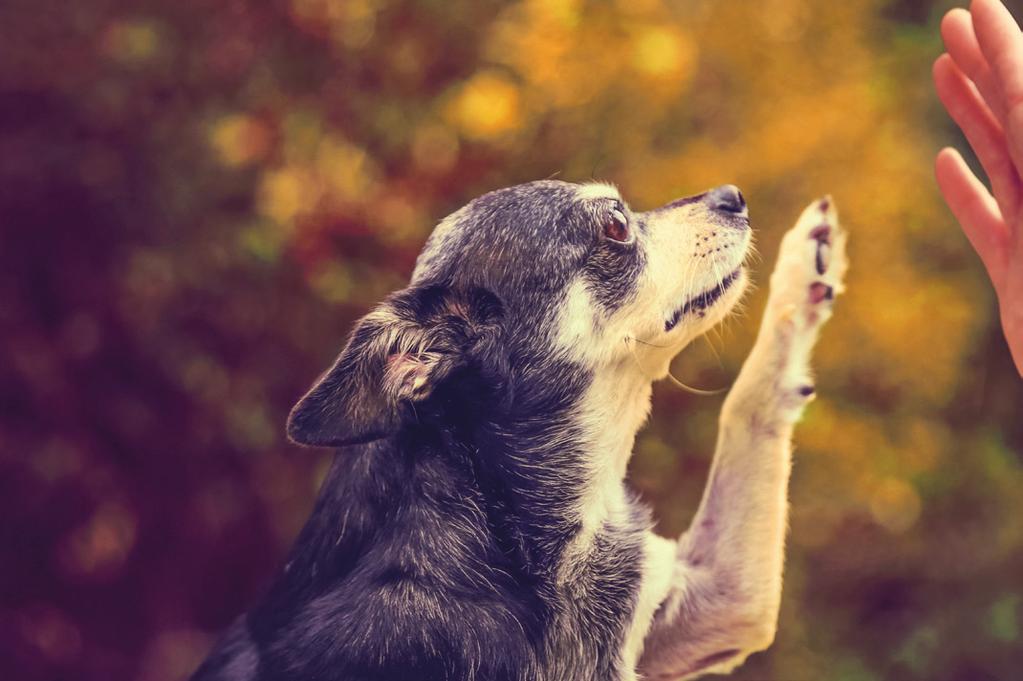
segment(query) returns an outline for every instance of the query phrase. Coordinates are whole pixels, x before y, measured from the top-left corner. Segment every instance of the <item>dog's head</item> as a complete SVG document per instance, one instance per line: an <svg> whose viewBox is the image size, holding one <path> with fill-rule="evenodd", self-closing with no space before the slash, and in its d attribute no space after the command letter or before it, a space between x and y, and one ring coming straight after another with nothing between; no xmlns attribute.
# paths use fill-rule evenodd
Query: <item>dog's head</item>
<svg viewBox="0 0 1023 681"><path fill-rule="evenodd" d="M421 418L431 400L452 400L451 384L471 385L476 395L497 403L513 399L517 377L540 370L553 360L568 362L589 374L634 360L635 342L654 349L663 374L671 357L727 314L741 296L748 280L743 265L752 239L745 202L736 187L725 186L644 212L633 212L612 185L540 181L491 192L471 202L439 223L420 256L409 287L393 295L361 321L337 361L293 410L287 429L292 440L306 445L336 445L371 440L398 430L406 419Z"/></svg>

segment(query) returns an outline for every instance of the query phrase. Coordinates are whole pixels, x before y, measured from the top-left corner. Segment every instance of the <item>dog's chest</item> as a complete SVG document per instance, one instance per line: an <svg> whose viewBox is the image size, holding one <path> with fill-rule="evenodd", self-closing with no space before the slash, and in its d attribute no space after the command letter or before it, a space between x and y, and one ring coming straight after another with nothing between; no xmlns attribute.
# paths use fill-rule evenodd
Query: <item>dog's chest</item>
<svg viewBox="0 0 1023 681"><path fill-rule="evenodd" d="M642 652L645 638L651 626L655 614L663 601L667 598L676 575L676 542L656 535L647 531L643 549L642 580L638 592L633 616L628 626L622 654L624 672L621 677L622 681L630 681L635 678L635 670Z"/></svg>
<svg viewBox="0 0 1023 681"><path fill-rule="evenodd" d="M674 543L652 534L648 509L627 492L624 479L636 432L648 414L650 399L649 385L633 381L628 371L596 378L582 398L577 414L587 442L587 482L577 508L580 530L566 548L558 580L564 591L570 615L565 621L566 639L560 646L563 651L586 650L586 655L597 661L591 677L567 674L552 678L593 678L629 681L635 678L635 667L655 612L670 590L674 563ZM575 665L586 665L586 660L576 660ZM581 635L587 641L571 640Z"/></svg>
<svg viewBox="0 0 1023 681"><path fill-rule="evenodd" d="M599 679L613 681L632 678L628 673L632 669L623 654L643 585L644 529L638 523L633 526L604 526L592 536L585 551L578 550L567 556L557 583L561 607L547 644L548 673L543 678L558 679Z"/></svg>
<svg viewBox="0 0 1023 681"><path fill-rule="evenodd" d="M550 678L588 678L628 681L635 679L635 667L654 614L670 589L674 560L674 542L658 537L649 531L648 510L640 503L630 499L619 482L617 495L608 489L604 516L597 530L570 547L562 567L559 583L564 609L550 647L553 668Z"/></svg>

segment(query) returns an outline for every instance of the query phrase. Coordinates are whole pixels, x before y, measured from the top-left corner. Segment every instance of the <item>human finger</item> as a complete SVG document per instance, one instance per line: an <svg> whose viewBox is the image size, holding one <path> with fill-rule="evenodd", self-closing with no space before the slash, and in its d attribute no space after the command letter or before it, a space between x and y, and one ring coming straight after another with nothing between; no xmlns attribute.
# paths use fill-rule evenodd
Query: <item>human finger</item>
<svg viewBox="0 0 1023 681"><path fill-rule="evenodd" d="M946 49L958 66L976 86L985 101L1000 122L1005 121L1005 111L1000 92L995 82L993 73L977 41L970 13L963 8L955 8L945 15L941 23L941 33Z"/></svg>
<svg viewBox="0 0 1023 681"><path fill-rule="evenodd" d="M938 154L935 164L935 175L946 202L960 224L965 234L983 262L996 289L999 290L1005 274L1005 257L1007 237L1007 230L993 198L979 179L974 175L958 152L947 147Z"/></svg>
<svg viewBox="0 0 1023 681"><path fill-rule="evenodd" d="M1020 178L1009 154L1007 143L1002 128L973 85L965 76L949 55L944 54L934 64L933 74L936 88L939 97L953 119L962 130L981 163L992 185L994 195L1003 216L1016 214L1019 200Z"/></svg>
<svg viewBox="0 0 1023 681"><path fill-rule="evenodd" d="M1023 168L1023 34L1010 13L999 0L973 0L970 12L979 46L992 71L994 79L1000 94L1005 114L1003 125L1009 145L1010 152L1018 170Z"/></svg>

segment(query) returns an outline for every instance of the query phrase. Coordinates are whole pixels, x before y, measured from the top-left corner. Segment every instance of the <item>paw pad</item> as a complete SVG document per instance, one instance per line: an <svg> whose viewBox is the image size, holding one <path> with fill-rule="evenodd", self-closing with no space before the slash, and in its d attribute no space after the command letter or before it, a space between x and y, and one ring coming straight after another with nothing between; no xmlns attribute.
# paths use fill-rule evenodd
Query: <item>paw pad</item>
<svg viewBox="0 0 1023 681"><path fill-rule="evenodd" d="M823 275L826 271L830 262L830 258L831 246L826 242L818 242L818 245L815 260L816 270L819 275Z"/></svg>
<svg viewBox="0 0 1023 681"><path fill-rule="evenodd" d="M817 240L820 243L825 243L830 244L831 227L827 224L821 224L813 229L809 234L809 238Z"/></svg>
<svg viewBox="0 0 1023 681"><path fill-rule="evenodd" d="M832 286L820 282L816 282L810 285L810 301L815 304L819 303L825 300L832 300L834 297L834 290Z"/></svg>

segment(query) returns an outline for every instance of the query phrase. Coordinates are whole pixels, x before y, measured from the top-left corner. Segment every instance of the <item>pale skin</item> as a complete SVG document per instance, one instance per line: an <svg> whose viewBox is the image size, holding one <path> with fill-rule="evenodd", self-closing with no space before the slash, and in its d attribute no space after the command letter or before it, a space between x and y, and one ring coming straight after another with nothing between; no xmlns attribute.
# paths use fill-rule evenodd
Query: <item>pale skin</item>
<svg viewBox="0 0 1023 681"><path fill-rule="evenodd" d="M997 0L974 0L969 9L952 9L942 20L941 32L947 51L935 61L933 75L939 98L967 138L991 183L990 190L974 175L956 149L946 148L937 155L935 171L941 192L987 270L998 298L1001 323L1017 370L1023 377L1023 180L1023 33L1007 9Z"/></svg>

